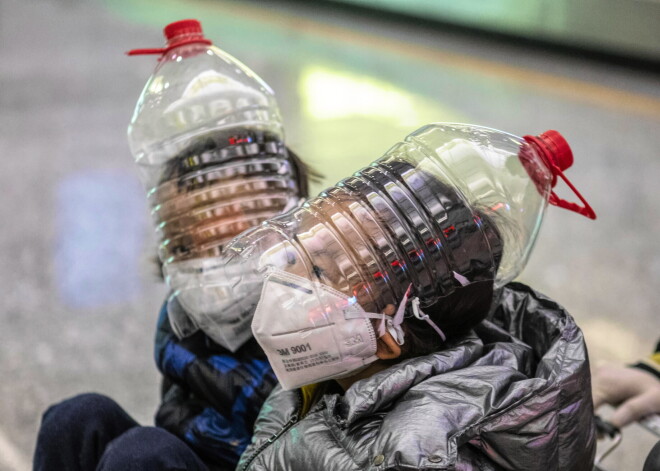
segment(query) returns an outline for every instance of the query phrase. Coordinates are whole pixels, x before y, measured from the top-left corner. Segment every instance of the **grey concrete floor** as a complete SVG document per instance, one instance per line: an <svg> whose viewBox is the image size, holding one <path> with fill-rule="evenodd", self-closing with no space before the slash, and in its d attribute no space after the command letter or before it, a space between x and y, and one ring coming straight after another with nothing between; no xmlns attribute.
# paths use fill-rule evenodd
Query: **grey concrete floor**
<svg viewBox="0 0 660 471"><path fill-rule="evenodd" d="M0 354L0 471L29 469L41 413L52 403L83 391L98 391L113 397L142 423L150 423L158 401L158 377L152 358L153 331L158 308L166 293L150 261L155 243L143 190L126 143L126 127L137 98L154 65L154 57L127 58L122 52L134 47L155 47L161 44L160 28L170 21L187 17L200 17L210 38L258 72L278 93L290 145L327 176L317 191L381 155L388 147L422 124L433 121L460 121L486 125L521 135L555 128L566 134L577 160L568 175L598 211L596 222L550 207L534 253L521 279L564 304L584 329L593 361L627 362L649 353L660 333L656 306L660 304L660 254L657 241L660 223L660 80L655 76L573 57L531 51L418 27L312 8L205 0L167 1L0 0ZM640 469L644 454L653 444L652 436L635 425L627 430L621 450L608 461L610 469Z"/></svg>

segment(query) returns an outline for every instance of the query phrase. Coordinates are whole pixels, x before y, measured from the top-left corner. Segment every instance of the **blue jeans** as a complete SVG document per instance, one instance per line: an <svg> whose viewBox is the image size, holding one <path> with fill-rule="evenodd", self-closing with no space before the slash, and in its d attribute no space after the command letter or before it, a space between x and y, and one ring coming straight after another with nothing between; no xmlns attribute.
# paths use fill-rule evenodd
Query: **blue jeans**
<svg viewBox="0 0 660 471"><path fill-rule="evenodd" d="M33 465L33 471L65 470L70 471L156 471L179 470L208 471L207 467L187 444L162 428L141 426L124 411L118 404L108 397L97 394L83 394L64 401L51 407L44 413L37 441Z"/></svg>

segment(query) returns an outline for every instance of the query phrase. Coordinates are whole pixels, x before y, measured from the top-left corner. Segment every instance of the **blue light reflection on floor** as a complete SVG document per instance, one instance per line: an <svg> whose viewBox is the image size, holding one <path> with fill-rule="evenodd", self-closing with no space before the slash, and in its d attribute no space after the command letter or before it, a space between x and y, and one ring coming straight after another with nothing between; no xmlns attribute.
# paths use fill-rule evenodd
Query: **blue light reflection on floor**
<svg viewBox="0 0 660 471"><path fill-rule="evenodd" d="M72 307L85 308L121 303L137 295L140 289L140 260L144 255L147 225L144 220L148 216L144 191L137 177L133 174L116 170L91 170L73 174L61 181L56 190L55 213L56 240L55 255L56 284L62 301Z"/></svg>

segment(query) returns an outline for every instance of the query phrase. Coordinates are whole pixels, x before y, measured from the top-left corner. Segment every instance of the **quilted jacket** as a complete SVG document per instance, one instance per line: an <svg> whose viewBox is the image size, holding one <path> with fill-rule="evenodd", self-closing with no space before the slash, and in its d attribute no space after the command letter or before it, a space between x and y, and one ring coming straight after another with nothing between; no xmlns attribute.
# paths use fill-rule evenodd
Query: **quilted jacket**
<svg viewBox="0 0 660 471"><path fill-rule="evenodd" d="M257 420L252 442L242 456L237 470L325 470L469 470L582 471L591 469L595 450L595 435L588 358L582 333L570 315L555 302L520 283L512 283L503 288L490 316L469 335L450 341L444 349L433 354L404 361L354 384L345 393L325 394L304 417L300 417L301 390L284 391L277 386L264 405Z"/></svg>

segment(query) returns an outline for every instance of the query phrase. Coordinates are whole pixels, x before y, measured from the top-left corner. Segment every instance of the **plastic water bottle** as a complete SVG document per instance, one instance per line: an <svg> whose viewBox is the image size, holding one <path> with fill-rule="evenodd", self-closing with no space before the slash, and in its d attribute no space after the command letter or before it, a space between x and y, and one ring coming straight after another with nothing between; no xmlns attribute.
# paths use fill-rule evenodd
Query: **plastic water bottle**
<svg viewBox="0 0 660 471"><path fill-rule="evenodd" d="M200 23L196 20L181 20L164 27L167 44L164 48L131 50L128 54L159 54L158 64L139 98L128 129L129 144L146 186L160 241L160 257L165 265L181 261L219 255L224 244L237 234L283 211L299 198L297 176L285 149L283 126L273 92L265 82L238 60L213 45L203 34Z"/></svg>
<svg viewBox="0 0 660 471"><path fill-rule="evenodd" d="M413 133L386 152L384 156L296 209L268 221L233 240L214 269L222 271L232 289L223 302L226 309L216 309L224 315L235 315L239 312L248 319L259 299L259 285L271 270L284 271L331 287L355 299L366 312L381 312L389 304L398 305L410 284L424 308L439 302L458 287L478 281L491 281L494 286L500 286L516 277L524 267L538 233L547 203L570 209L592 218L596 215L577 191L583 206L560 199L552 190L559 176L574 188L562 173L574 162L570 148L559 132L549 131L539 136L519 137L492 129L462 124L430 124Z"/></svg>
<svg viewBox="0 0 660 471"><path fill-rule="evenodd" d="M231 291L224 283L224 274L213 269L227 242L239 233L299 204L306 182L302 180L297 160L288 154L284 141L283 125L273 92L263 80L235 58L216 47L205 37L198 20L182 20L165 26L164 32L167 43L163 48L131 50L128 55L153 54L160 56L156 67L140 95L128 129L129 144L146 187L159 240L159 252L165 278L174 293L170 301L178 303L174 309L168 309L172 326L179 335L184 336L199 328L212 332L213 326L204 324L205 314L216 313L217 302L208 303L209 299L226 298ZM214 340L233 351L250 336L249 328L242 328L229 337L215 336Z"/></svg>

